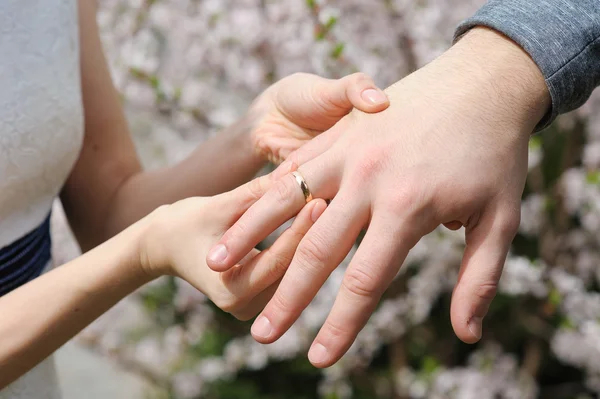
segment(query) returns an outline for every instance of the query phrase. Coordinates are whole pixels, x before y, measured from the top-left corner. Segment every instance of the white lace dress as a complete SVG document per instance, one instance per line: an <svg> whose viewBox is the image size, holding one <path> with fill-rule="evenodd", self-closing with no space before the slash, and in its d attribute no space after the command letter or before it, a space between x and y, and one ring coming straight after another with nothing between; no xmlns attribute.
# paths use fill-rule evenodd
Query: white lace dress
<svg viewBox="0 0 600 399"><path fill-rule="evenodd" d="M0 0L0 249L34 229L44 220L78 156L81 145L83 130L83 120L80 84L77 0ZM51 357L18 380L0 392L0 399L50 399L61 398Z"/></svg>

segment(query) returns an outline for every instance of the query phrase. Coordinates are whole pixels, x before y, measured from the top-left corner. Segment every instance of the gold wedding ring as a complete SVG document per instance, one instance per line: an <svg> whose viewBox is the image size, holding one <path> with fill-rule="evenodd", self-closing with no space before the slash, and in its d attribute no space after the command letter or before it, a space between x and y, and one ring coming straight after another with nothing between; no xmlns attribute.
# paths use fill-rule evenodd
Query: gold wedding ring
<svg viewBox="0 0 600 399"><path fill-rule="evenodd" d="M296 180L300 187L304 196L305 200L306 203L311 202L313 198L309 188L304 178L298 171L293 171L292 174Z"/></svg>

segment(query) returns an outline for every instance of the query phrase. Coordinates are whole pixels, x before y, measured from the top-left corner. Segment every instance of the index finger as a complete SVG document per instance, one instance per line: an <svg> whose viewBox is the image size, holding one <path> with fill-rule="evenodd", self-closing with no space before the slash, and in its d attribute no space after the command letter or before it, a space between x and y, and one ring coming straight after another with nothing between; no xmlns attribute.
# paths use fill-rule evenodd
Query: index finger
<svg viewBox="0 0 600 399"><path fill-rule="evenodd" d="M212 270L221 272L229 269L237 263L259 243L280 226L299 212L306 204L303 192L294 176L288 174L274 183L273 187L261 198L248 209L229 229L207 255L207 263ZM326 198L335 194L335 168L330 167L328 160L321 160L317 158L299 170L304 177L314 198ZM323 166L326 162L328 167Z"/></svg>
<svg viewBox="0 0 600 399"><path fill-rule="evenodd" d="M315 199L305 206L295 219L291 226L282 233L271 247L261 252L246 262L241 262L238 266L220 274L221 280L226 287L237 296L249 301L256 295L274 283L282 277L291 262L296 249L301 240L327 207L325 201L321 199Z"/></svg>

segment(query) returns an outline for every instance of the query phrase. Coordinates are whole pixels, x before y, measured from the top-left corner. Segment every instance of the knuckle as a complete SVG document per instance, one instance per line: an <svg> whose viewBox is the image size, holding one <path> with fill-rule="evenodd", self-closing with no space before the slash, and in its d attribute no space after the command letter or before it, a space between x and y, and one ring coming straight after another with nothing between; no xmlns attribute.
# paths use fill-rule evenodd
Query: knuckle
<svg viewBox="0 0 600 399"><path fill-rule="evenodd" d="M288 254L276 253L268 250L265 254L268 265L268 269L272 280L276 280L283 276L287 270L291 262L291 258Z"/></svg>
<svg viewBox="0 0 600 399"><path fill-rule="evenodd" d="M248 230L248 228L243 220L240 219L223 235L222 240L223 243L227 243L228 249L231 249L230 246L232 246L232 241L235 241L235 237L236 238L246 237Z"/></svg>
<svg viewBox="0 0 600 399"><path fill-rule="evenodd" d="M270 301L268 305L273 310L273 314L282 315L287 314L292 309L290 301L286 298L284 294L282 294L280 289L278 289L273 296Z"/></svg>
<svg viewBox="0 0 600 399"><path fill-rule="evenodd" d="M323 110L326 110L329 104L331 88L330 82L327 80L319 80L313 87L312 91L309 91L310 99Z"/></svg>
<svg viewBox="0 0 600 399"><path fill-rule="evenodd" d="M419 196L415 189L412 187L407 185L403 185L396 188L393 193L390 194L389 199L389 207L396 213L405 213L414 206L416 201Z"/></svg>
<svg viewBox="0 0 600 399"><path fill-rule="evenodd" d="M498 228L501 236L511 240L513 239L517 232L519 227L521 218L520 209L516 209L500 213L498 220Z"/></svg>
<svg viewBox="0 0 600 399"><path fill-rule="evenodd" d="M264 192L264 178L266 177L260 177L250 181L247 185L248 191L250 196L252 200L257 200L259 199L263 196Z"/></svg>
<svg viewBox="0 0 600 399"><path fill-rule="evenodd" d="M350 79L354 84L359 85L364 85L370 84L374 83L370 76L362 72L358 72L351 75L350 74Z"/></svg>
<svg viewBox="0 0 600 399"><path fill-rule="evenodd" d="M222 287L230 288L234 285L236 281L239 281L243 271L243 267L239 265L235 265L230 269L220 273L218 273L218 277L220 281Z"/></svg>
<svg viewBox="0 0 600 399"><path fill-rule="evenodd" d="M335 322L331 321L332 320L327 320L323 328L325 334L330 336L335 341L347 338L351 333L347 327L343 327Z"/></svg>
<svg viewBox="0 0 600 399"><path fill-rule="evenodd" d="M423 184L422 175L416 172L414 172L401 178L387 197L387 205L392 214L412 218L411 221L418 220L420 225L429 225L431 221L429 219L434 216L435 212L434 199L434 188L426 188Z"/></svg>
<svg viewBox="0 0 600 399"><path fill-rule="evenodd" d="M280 204L286 204L290 202L295 197L297 193L294 192L296 188L294 185L296 182L291 179L295 179L290 175L286 175L284 178L276 182L273 188L273 194L276 201Z"/></svg>
<svg viewBox="0 0 600 399"><path fill-rule="evenodd" d="M385 161L387 158L388 150L384 148L369 148L363 152L362 156L358 162L354 169L354 178L358 181L362 182L370 180L381 172L385 165Z"/></svg>
<svg viewBox="0 0 600 399"><path fill-rule="evenodd" d="M315 272L322 264L326 263L329 257L325 248L322 244L323 241L318 238L316 238L314 234L309 237L304 238L297 250L297 259L305 272Z"/></svg>
<svg viewBox="0 0 600 399"><path fill-rule="evenodd" d="M245 322L250 320L258 314L258 311L237 311L232 313L231 313L237 320Z"/></svg>
<svg viewBox="0 0 600 399"><path fill-rule="evenodd" d="M294 248L298 247L299 244L307 233L301 228L303 227L295 226L293 222L292 225L281 235L280 240L282 238L291 243ZM293 258L293 253L289 255L290 259Z"/></svg>
<svg viewBox="0 0 600 399"><path fill-rule="evenodd" d="M232 314L239 310L241 303L240 299L228 293L227 294L223 294L219 297L214 299L213 302L224 312Z"/></svg>
<svg viewBox="0 0 600 399"><path fill-rule="evenodd" d="M376 279L368 273L359 269L353 269L347 271L342 283L342 286L351 293L356 296L361 297L373 298L377 294L378 288Z"/></svg>
<svg viewBox="0 0 600 399"><path fill-rule="evenodd" d="M473 293L476 298L486 303L488 303L492 301L496 295L498 288L498 283L494 281L490 281L485 283L479 284L475 289Z"/></svg>
<svg viewBox="0 0 600 399"><path fill-rule="evenodd" d="M286 159L286 161L290 161L290 169L284 171L282 172L289 173L295 171L300 163L300 155L305 151L304 147L301 147L290 153Z"/></svg>
<svg viewBox="0 0 600 399"><path fill-rule="evenodd" d="M388 197L386 200L386 207L390 214L396 217L407 218L417 218L417 214L420 213L420 209L425 207L425 203L421 202L422 198L417 190L410 187L397 187ZM407 223L411 221L405 220Z"/></svg>

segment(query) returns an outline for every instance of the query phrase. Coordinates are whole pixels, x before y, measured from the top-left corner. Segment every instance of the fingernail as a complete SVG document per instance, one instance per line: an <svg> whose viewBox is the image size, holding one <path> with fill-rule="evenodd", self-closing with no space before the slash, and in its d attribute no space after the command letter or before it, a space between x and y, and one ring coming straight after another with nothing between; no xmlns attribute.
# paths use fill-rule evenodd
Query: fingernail
<svg viewBox="0 0 600 399"><path fill-rule="evenodd" d="M318 343L312 346L309 352L308 357L310 362L314 364L320 364L324 363L327 359L328 355L328 351L327 350L322 344Z"/></svg>
<svg viewBox="0 0 600 399"><path fill-rule="evenodd" d="M388 100L387 96L382 91L374 89L368 89L362 92L362 98L366 101L372 103L370 104L378 105L384 103Z"/></svg>
<svg viewBox="0 0 600 399"><path fill-rule="evenodd" d="M276 170L274 174L275 181L282 177L286 175L294 170L294 163L291 161L287 160L282 163Z"/></svg>
<svg viewBox="0 0 600 399"><path fill-rule="evenodd" d="M473 317L469 322L468 326L469 330L478 341L481 338L482 334L482 318L478 317Z"/></svg>
<svg viewBox="0 0 600 399"><path fill-rule="evenodd" d="M221 263L226 259L228 254L227 252L227 248L223 244L219 244L210 250L208 255L207 257L209 261L216 263Z"/></svg>
<svg viewBox="0 0 600 399"><path fill-rule="evenodd" d="M263 316L259 316L252 325L251 330L252 335L262 338L267 338L271 335L272 329L271 323L267 318Z"/></svg>
<svg viewBox="0 0 600 399"><path fill-rule="evenodd" d="M311 212L311 219L313 223L316 222L326 208L326 203L322 202L323 201L318 201L314 206Z"/></svg>
<svg viewBox="0 0 600 399"><path fill-rule="evenodd" d="M290 169L292 165L292 162L288 160L289 161L284 161L279 167L282 173L287 174Z"/></svg>

